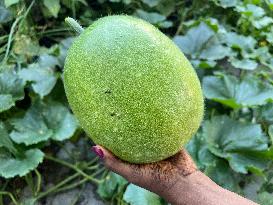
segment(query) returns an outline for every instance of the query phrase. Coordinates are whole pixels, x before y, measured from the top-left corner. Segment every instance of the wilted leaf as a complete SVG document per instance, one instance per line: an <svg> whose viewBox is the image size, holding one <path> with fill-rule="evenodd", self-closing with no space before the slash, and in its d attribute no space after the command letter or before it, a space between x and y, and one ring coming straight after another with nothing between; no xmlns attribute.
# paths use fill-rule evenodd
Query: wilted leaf
<svg viewBox="0 0 273 205"><path fill-rule="evenodd" d="M203 78L203 91L206 98L216 101L233 108L247 107L249 106L262 105L267 103L267 101L273 100L273 86L272 86L260 81L259 79L253 76L247 76L240 81L236 77L228 75L217 76L207 76Z"/></svg>
<svg viewBox="0 0 273 205"><path fill-rule="evenodd" d="M0 176L4 177L5 178L11 178L16 176L19 175L20 177L25 175L29 172L37 167L39 163L43 162L43 158L44 154L38 149L30 149L25 152L23 158L14 158L10 156L6 156L0 155Z"/></svg>
<svg viewBox="0 0 273 205"><path fill-rule="evenodd" d="M133 184L129 184L123 196L123 199L128 203L131 205L161 205L161 200L159 196L143 188L137 186Z"/></svg>
<svg viewBox="0 0 273 205"><path fill-rule="evenodd" d="M209 150L214 154L220 157L227 159L232 169L237 172L246 174L249 171L259 174L263 172L261 171L266 168L269 159L264 159L255 154L261 152L268 150L268 141L267 137L263 133L260 124L243 123L233 120L226 116L216 116L209 120L205 121L203 128L204 135L205 139L208 144Z"/></svg>
<svg viewBox="0 0 273 205"><path fill-rule="evenodd" d="M24 98L24 84L23 80L19 79L18 74L11 70L7 70L2 73L0 73L0 112L2 112L9 109L13 106L15 105L15 101L20 100Z"/></svg>

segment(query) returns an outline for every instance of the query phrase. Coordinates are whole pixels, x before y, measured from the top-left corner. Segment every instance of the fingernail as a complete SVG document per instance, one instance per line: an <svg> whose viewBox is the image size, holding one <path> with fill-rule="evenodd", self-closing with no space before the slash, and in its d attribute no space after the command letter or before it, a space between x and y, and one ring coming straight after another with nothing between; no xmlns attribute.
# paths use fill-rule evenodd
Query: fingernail
<svg viewBox="0 0 273 205"><path fill-rule="evenodd" d="M99 157L101 158L99 159L103 159L104 158L104 154L102 150L98 147L96 146L94 146L91 148L94 153Z"/></svg>

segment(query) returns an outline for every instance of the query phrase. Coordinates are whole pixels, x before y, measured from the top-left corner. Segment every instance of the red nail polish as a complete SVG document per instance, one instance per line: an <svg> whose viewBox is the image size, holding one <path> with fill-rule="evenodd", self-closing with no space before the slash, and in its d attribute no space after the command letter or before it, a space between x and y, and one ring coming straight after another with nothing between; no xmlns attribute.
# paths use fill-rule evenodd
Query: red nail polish
<svg viewBox="0 0 273 205"><path fill-rule="evenodd" d="M102 150L96 146L93 146L92 149L93 152L102 159L104 158L104 154Z"/></svg>

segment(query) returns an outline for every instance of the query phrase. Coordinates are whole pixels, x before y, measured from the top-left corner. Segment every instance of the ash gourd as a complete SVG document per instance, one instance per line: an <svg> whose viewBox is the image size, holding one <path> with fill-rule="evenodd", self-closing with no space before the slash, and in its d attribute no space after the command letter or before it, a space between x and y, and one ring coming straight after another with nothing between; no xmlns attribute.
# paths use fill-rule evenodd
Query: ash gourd
<svg viewBox="0 0 273 205"><path fill-rule="evenodd" d="M189 140L198 128L203 117L204 103L201 87L195 71L180 49L166 36L151 24L135 17L123 15L115 15L101 18L84 30L76 21L70 18L66 18L66 22L79 34L70 48L65 61L64 80L65 91L70 105L74 113L83 128L90 136L95 143L103 146L111 151L115 155L121 159L133 163L148 163L163 160L177 153Z"/></svg>

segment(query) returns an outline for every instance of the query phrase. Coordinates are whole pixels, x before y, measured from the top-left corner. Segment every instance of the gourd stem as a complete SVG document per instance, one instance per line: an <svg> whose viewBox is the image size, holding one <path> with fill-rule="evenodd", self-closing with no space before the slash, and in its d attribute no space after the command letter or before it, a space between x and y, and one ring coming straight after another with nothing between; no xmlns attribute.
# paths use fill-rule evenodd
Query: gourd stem
<svg viewBox="0 0 273 205"><path fill-rule="evenodd" d="M79 35L84 31L83 27L74 19L70 17L66 17L65 20L66 23Z"/></svg>

